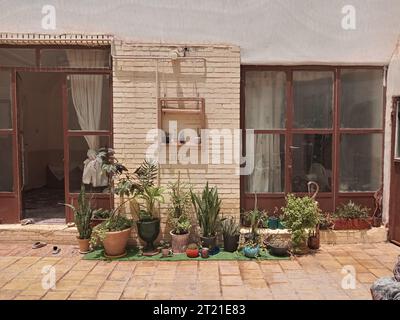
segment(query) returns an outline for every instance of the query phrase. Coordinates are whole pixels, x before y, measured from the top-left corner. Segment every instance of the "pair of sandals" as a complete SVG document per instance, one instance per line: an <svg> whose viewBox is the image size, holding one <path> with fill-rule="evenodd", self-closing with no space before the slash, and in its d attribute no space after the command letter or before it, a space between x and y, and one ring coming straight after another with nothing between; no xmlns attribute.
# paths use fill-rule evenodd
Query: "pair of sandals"
<svg viewBox="0 0 400 320"><path fill-rule="evenodd" d="M38 249L43 247L47 245L47 243L39 241L37 242L36 242L32 245L32 249ZM53 246L52 254L54 255L58 255L56 254L60 253L61 250L62 249L57 246Z"/></svg>

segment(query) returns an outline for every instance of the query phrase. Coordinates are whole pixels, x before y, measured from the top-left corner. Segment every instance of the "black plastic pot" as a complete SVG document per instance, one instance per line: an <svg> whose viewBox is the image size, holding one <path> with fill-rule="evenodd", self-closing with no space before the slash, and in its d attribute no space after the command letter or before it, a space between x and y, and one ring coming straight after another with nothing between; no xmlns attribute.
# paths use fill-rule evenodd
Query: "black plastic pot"
<svg viewBox="0 0 400 320"><path fill-rule="evenodd" d="M271 254L271 255L279 257L283 257L288 255L288 246L276 246L270 245L269 244L268 249Z"/></svg>
<svg viewBox="0 0 400 320"><path fill-rule="evenodd" d="M210 249L211 250L216 247L216 236L212 236L214 237L200 237L202 247L205 247Z"/></svg>
<svg viewBox="0 0 400 320"><path fill-rule="evenodd" d="M237 251L239 240L239 235L231 236L233 235L224 235L224 251L230 252L234 252Z"/></svg>
<svg viewBox="0 0 400 320"><path fill-rule="evenodd" d="M157 251L153 243L157 238L159 234L160 230L160 220L156 218L152 219L146 220L141 220L137 221L137 227L139 236L142 240L146 242L146 246L144 247L143 252L148 252L152 253Z"/></svg>

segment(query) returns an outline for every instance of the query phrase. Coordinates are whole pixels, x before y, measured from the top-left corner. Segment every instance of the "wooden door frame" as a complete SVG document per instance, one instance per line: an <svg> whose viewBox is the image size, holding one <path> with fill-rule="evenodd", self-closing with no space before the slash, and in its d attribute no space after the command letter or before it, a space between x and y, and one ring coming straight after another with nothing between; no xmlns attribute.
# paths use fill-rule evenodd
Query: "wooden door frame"
<svg viewBox="0 0 400 320"><path fill-rule="evenodd" d="M389 203L389 240L395 244L400 245L400 241L394 239L394 226L396 223L400 223L400 222L395 219L399 218L399 214L395 215L399 208L396 207L395 200L398 196L396 191L395 176L395 167L400 165L400 160L396 159L396 144L397 140L396 136L396 132L399 125L397 119L398 104L400 104L400 96L393 96L392 99L391 122L392 127L391 138L391 153L390 180Z"/></svg>
<svg viewBox="0 0 400 320"><path fill-rule="evenodd" d="M40 62L41 50L46 49L96 49L111 50L109 45L91 47L80 45L0 45L0 48L12 48L31 49L35 50L35 65L27 67L0 66L0 71L10 71L12 79L11 83L12 95L12 129L0 129L0 135L13 135L13 192L0 192L0 200L7 198L14 198L16 202L16 209L10 215L0 216L0 223L17 223L21 220L22 210L21 183L21 148L19 139L18 106L16 76L18 72L47 73L59 73L64 74L64 79L71 74L108 74L110 78L110 84L109 88L110 96L110 145L113 146L113 101L112 78L112 58L110 55L110 63L109 67L99 68L79 68L57 67L41 67ZM73 220L72 214L66 207L65 212L66 221L69 222ZM64 94L64 89L62 87L63 95L62 109L65 106L67 97ZM65 145L65 139L64 138L64 174L66 170ZM68 124L68 118L64 118L64 110L63 112L63 127ZM112 195L109 202L111 207L114 204ZM70 198L76 198L78 194L70 194ZM70 176L65 176L66 183ZM65 201L69 200L66 196Z"/></svg>

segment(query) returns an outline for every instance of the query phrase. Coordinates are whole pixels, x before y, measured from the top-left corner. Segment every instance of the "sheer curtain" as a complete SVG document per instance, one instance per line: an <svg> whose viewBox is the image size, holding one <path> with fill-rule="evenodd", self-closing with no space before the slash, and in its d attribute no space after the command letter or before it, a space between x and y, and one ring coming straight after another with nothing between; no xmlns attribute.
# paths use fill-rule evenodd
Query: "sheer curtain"
<svg viewBox="0 0 400 320"><path fill-rule="evenodd" d="M280 129L285 127L286 91L286 76L284 72L266 71L263 72L257 71L246 73L245 101L246 105L245 113L246 125L246 129ZM276 134L257 134L255 138L255 157L254 161L255 167L253 172L248 178L247 192L283 192L283 180L284 162L281 150L283 136Z"/></svg>
<svg viewBox="0 0 400 320"><path fill-rule="evenodd" d="M100 130L101 112L102 107L103 75L70 75L71 94L73 103L81 130L86 131L93 131ZM78 66L90 68L102 67L104 65L105 53L98 50L83 50L75 49L73 50L67 50L67 55L70 66ZM99 137L95 136L84 136L90 149L97 151L99 148Z"/></svg>

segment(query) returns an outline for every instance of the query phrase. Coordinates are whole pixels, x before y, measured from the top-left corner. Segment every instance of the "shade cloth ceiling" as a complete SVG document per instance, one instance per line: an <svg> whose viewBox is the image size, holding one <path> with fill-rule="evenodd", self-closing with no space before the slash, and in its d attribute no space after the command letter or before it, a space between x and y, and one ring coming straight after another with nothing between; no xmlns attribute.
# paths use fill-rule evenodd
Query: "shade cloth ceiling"
<svg viewBox="0 0 400 320"><path fill-rule="evenodd" d="M215 0L116 0L112 1L106 0L48 0L44 2L27 0L5 0L0 2L0 32L11 32L42 33L48 32L61 33L72 33L111 34L118 38L142 42L175 43L203 43L234 44L241 47L242 63L247 64L336 64L388 64L396 46L400 32L400 0L394 0ZM55 5L56 11L56 30L44 30L41 26L43 4ZM343 30L341 22L344 16L341 9L346 5L352 5L356 10L356 30Z"/></svg>

